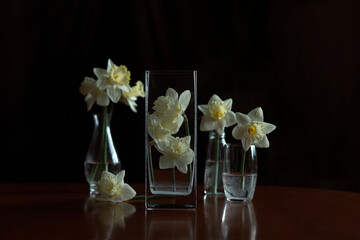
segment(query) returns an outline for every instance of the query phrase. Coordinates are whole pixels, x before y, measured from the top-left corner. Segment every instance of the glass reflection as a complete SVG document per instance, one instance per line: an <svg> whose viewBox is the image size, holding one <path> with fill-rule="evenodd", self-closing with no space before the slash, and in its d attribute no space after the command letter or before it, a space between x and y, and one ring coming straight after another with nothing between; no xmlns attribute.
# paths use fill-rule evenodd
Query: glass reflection
<svg viewBox="0 0 360 240"><path fill-rule="evenodd" d="M89 197L84 205L84 211L87 218L91 222L92 228L95 232L94 239L111 239L113 232L116 228L124 229L126 226L126 218L135 213L137 208L131 204L124 202L120 203L108 202L103 202L97 201L93 198Z"/></svg>
<svg viewBox="0 0 360 240"><path fill-rule="evenodd" d="M252 203L247 203L232 201L227 201L223 213L222 218L222 222L221 226L223 239L226 239L231 236L238 236L238 239L245 240L256 240L257 225L256 216L253 205Z"/></svg>
<svg viewBox="0 0 360 240"><path fill-rule="evenodd" d="M146 239L151 240L156 240L181 239L196 239L196 210L169 210L151 211L146 211L145 219L146 217Z"/></svg>
<svg viewBox="0 0 360 240"><path fill-rule="evenodd" d="M205 225L206 227L206 231L208 236L214 237L210 239L220 239L222 228L221 230L222 217L225 205L225 198L216 196L206 195L208 196L204 196L203 200L204 206L204 213L205 219L209 219Z"/></svg>

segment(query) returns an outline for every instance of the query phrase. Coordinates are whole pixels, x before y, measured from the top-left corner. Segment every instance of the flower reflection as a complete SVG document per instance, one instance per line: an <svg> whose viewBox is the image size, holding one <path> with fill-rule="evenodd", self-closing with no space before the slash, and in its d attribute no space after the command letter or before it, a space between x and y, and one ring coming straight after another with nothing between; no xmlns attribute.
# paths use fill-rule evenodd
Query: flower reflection
<svg viewBox="0 0 360 240"><path fill-rule="evenodd" d="M257 226L256 217L255 211L252 203L247 203L232 201L227 201L223 212L222 219L222 223L221 225L223 238L226 239L230 236L239 236L238 240L239 239L244 240L251 240L256 239Z"/></svg>
<svg viewBox="0 0 360 240"><path fill-rule="evenodd" d="M94 230L96 231L96 239L110 239L115 228L120 228L122 229L126 227L126 218L130 216L136 212L136 207L131 204L124 202L119 203L111 202L101 202L97 201L93 198L89 197L84 206L84 210L86 217L90 220Z"/></svg>
<svg viewBox="0 0 360 240"><path fill-rule="evenodd" d="M156 240L181 239L196 239L196 211L192 210L170 211L163 210L165 211L146 211L146 240Z"/></svg>

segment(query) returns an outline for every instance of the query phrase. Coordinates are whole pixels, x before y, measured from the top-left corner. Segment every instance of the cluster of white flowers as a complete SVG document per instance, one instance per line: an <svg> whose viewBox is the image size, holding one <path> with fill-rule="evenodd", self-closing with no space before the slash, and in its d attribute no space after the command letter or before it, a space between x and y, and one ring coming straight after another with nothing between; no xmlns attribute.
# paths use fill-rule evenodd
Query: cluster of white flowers
<svg viewBox="0 0 360 240"><path fill-rule="evenodd" d="M145 97L144 87L142 81L137 81L135 86L130 87L130 72L125 65L116 66L109 58L107 69L94 68L94 73L98 79L96 81L94 78L86 77L85 78L80 87L80 93L85 95L85 100L87 104L87 108L88 112L91 109L95 102L100 106L104 107L109 105L110 100L115 103L120 101L124 103L130 107L132 111L136 112L136 103L137 97Z"/></svg>
<svg viewBox="0 0 360 240"><path fill-rule="evenodd" d="M215 130L219 135L223 134L225 127L231 126L237 123L237 125L232 132L232 136L236 139L242 141L242 146L246 152L252 144L260 148L269 148L269 142L266 135L273 131L277 127L274 125L263 121L263 112L261 107L255 108L246 115L238 112L236 114L231 111L232 103L232 99L228 99L222 102L221 98L214 94L210 99L207 105L199 105L198 107L204 115L199 126L201 131L210 131Z"/></svg>
<svg viewBox="0 0 360 240"><path fill-rule="evenodd" d="M184 113L189 104L191 98L191 94L189 90L184 91L179 97L177 92L174 89L170 88L166 90L166 95L158 97L153 106L154 113L149 115L148 124L148 132L156 144L156 148L162 155L159 160L159 165L160 169L165 169L177 167L180 172L187 173L187 168L188 164L192 163L195 154L190 147L191 140L191 136L187 136L182 138L172 136L177 133L184 121Z"/></svg>

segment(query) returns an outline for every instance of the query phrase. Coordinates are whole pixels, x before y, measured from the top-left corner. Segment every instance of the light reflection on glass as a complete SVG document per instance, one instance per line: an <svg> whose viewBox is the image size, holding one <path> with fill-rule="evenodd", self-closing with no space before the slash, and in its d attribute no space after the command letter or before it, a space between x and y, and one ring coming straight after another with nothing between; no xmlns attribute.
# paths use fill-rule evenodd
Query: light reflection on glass
<svg viewBox="0 0 360 240"><path fill-rule="evenodd" d="M204 206L204 213L205 219L212 219L208 221L207 222L205 226L206 226L207 235L210 236L214 236L214 239L220 239L222 229L221 228L222 218L223 212L225 205L225 198L216 196L207 195L206 197L205 195L203 200Z"/></svg>
<svg viewBox="0 0 360 240"><path fill-rule="evenodd" d="M222 219L222 224L221 224L223 239L226 239L231 236L239 236L239 239L244 240L256 240L257 225L256 216L253 205L252 203L246 203L234 201L227 201L223 212Z"/></svg>
<svg viewBox="0 0 360 240"><path fill-rule="evenodd" d="M109 202L105 202L97 201L93 198L89 197L84 205L84 211L87 218L91 223L95 232L95 239L111 239L113 231L117 228L124 229L126 226L126 218L130 216L136 212L136 207L131 204L124 202L119 203Z"/></svg>
<svg viewBox="0 0 360 240"><path fill-rule="evenodd" d="M197 218L195 210L152 210L146 212L145 218L146 220L146 240L156 240L181 239L196 239L196 224Z"/></svg>

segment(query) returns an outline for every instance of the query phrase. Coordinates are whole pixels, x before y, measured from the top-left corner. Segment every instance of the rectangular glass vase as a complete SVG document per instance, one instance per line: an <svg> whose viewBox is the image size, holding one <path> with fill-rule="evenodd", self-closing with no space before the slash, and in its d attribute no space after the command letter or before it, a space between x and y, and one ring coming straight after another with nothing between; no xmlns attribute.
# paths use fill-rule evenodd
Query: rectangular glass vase
<svg viewBox="0 0 360 240"><path fill-rule="evenodd" d="M197 72L193 70L183 71L146 70L145 75L145 90L146 94L145 105L145 201L146 209L168 208L187 209L196 207L196 180L197 176L196 172L197 148Z"/></svg>

